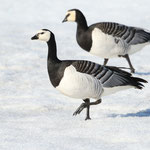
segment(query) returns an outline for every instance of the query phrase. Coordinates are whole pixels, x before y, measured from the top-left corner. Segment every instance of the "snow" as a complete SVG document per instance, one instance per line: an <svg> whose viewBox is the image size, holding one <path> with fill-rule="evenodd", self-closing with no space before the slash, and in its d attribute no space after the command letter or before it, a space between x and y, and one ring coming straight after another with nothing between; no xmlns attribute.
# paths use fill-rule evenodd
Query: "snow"
<svg viewBox="0 0 150 150"><path fill-rule="evenodd" d="M53 88L49 81L46 64L47 52L47 45L43 42L29 40L39 29L47 28L54 32L56 36L59 58L64 59L85 59L94 61L101 64L103 60L84 51L78 46L75 39L76 23L61 23L68 9L77 8L81 10L85 15L89 24L101 21L112 21L124 24L141 27L146 29L150 29L150 13L149 9L150 1L146 0L121 0L98 0L92 1L88 0L84 1L78 0L74 1L64 0L35 0L7 0L1 1L0 10L0 71L0 150L111 150L149 150L150 144L150 93L149 91L150 87L149 83L145 84L145 88L141 90L130 89L125 91L119 92L113 95L105 97L100 105L91 107L91 121L85 121L85 111L75 117L71 115L81 103L81 100L66 97ZM132 62L137 72L134 75L145 79L150 82L150 72L149 57L150 59L149 45L141 51L131 56ZM116 58L109 61L109 65L125 66L128 67L126 60L122 58Z"/></svg>

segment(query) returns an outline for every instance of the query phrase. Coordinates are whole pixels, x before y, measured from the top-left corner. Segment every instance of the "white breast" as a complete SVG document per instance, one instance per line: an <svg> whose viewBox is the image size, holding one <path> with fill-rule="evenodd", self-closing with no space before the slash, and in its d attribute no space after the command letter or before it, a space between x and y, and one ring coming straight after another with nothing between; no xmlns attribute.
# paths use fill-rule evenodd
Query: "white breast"
<svg viewBox="0 0 150 150"><path fill-rule="evenodd" d="M98 56L103 58L107 58L118 57L118 55L123 55L125 52L124 48L121 42L117 43L115 41L114 37L110 35L103 33L100 29L96 28L92 31L92 46L90 52L91 53Z"/></svg>
<svg viewBox="0 0 150 150"><path fill-rule="evenodd" d="M59 91L65 95L69 96L69 97L81 99L89 98L100 99L103 89L103 88L100 81L93 77L87 74L83 73L77 72L75 68L71 65L72 66L67 67L64 72L64 75L58 86L56 87Z"/></svg>

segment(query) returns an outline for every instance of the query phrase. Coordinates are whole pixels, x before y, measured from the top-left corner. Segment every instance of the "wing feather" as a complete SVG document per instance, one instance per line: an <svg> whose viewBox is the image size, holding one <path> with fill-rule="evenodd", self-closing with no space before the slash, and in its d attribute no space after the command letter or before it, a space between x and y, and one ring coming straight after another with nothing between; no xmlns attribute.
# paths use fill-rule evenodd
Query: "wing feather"
<svg viewBox="0 0 150 150"><path fill-rule="evenodd" d="M150 32L145 30L141 28L134 27L123 25L118 23L110 22L100 22L102 23L93 24L91 27L95 28L96 27L98 28L103 32L109 35L111 35L116 38L121 40L125 43L129 45L132 45L145 43L149 41L150 41Z"/></svg>
<svg viewBox="0 0 150 150"><path fill-rule="evenodd" d="M143 79L134 77L133 78L131 74L116 67L108 66L104 66L97 64L93 62L87 61L74 61L72 64L76 69L79 72L83 73L88 74L96 78L102 82L103 87L108 87L125 86L130 85L140 89L142 89L143 85L141 82L147 83L145 82L148 82ZM85 69L82 67L85 66Z"/></svg>

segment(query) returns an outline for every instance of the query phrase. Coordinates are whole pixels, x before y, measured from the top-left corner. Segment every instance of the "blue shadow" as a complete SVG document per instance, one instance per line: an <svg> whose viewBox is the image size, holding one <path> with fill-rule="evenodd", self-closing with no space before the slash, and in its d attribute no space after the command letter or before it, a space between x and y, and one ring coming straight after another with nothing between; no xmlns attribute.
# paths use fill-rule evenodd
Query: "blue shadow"
<svg viewBox="0 0 150 150"><path fill-rule="evenodd" d="M147 110L144 110L134 113L120 114L112 114L108 116L110 117L150 117L150 109L145 109Z"/></svg>
<svg viewBox="0 0 150 150"><path fill-rule="evenodd" d="M143 75L147 76L150 75L150 72L135 72L135 76L136 74L139 75Z"/></svg>

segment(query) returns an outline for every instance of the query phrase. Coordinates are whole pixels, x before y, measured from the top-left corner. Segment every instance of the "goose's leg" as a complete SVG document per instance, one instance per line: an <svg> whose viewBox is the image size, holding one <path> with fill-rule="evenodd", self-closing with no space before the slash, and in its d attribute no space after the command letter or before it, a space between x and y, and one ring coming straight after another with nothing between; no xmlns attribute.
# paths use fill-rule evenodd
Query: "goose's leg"
<svg viewBox="0 0 150 150"><path fill-rule="evenodd" d="M87 107L86 117L85 120L90 120L91 119L90 116L90 99L85 99L84 102L86 103Z"/></svg>
<svg viewBox="0 0 150 150"><path fill-rule="evenodd" d="M104 57L104 61L103 65L105 66L108 62L109 59L105 58Z"/></svg>
<svg viewBox="0 0 150 150"><path fill-rule="evenodd" d="M128 54L127 54L122 57L126 58L127 61L130 67L131 73L135 73L135 70L132 65Z"/></svg>
<svg viewBox="0 0 150 150"><path fill-rule="evenodd" d="M86 104L87 103L82 103L76 110L73 114L74 115L80 114L83 109L87 107Z"/></svg>
<svg viewBox="0 0 150 150"><path fill-rule="evenodd" d="M82 103L73 114L74 115L80 114L83 109L86 108L87 108L87 110L86 119L84 120L90 119L90 113L89 108L90 110L90 105L96 105L101 103L101 99L98 100L94 102L90 102L90 99L84 99L85 103Z"/></svg>

